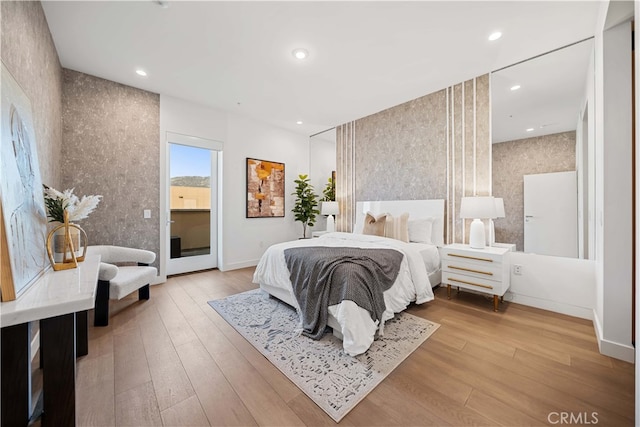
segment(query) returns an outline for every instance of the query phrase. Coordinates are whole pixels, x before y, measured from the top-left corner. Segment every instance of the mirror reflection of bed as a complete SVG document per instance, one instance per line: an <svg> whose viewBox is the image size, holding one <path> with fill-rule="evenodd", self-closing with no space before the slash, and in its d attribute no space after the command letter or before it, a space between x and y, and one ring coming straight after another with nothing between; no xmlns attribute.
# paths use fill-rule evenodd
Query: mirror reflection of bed
<svg viewBox="0 0 640 427"><path fill-rule="evenodd" d="M324 247L338 248L349 247L368 249L390 249L403 252L403 256L395 282L384 294L385 310L381 320L382 325L396 313L405 310L412 302L423 303L433 300L432 287L440 284L441 274L438 247L444 246L444 200L374 201L357 202L354 233L327 233L318 238L286 242L274 245L267 249L256 268L253 282L259 284L261 289L298 310L300 306L294 292L284 252L291 248ZM372 343L377 332L384 331L372 319L368 311L356 305L351 301L344 301L328 307L328 315L327 326L333 329L334 335L343 340L344 349L348 354L355 355L365 352ZM393 217L393 221L399 221L402 214L408 214L406 226L409 243L393 238L362 234L364 218L368 212L375 217L385 213Z"/></svg>

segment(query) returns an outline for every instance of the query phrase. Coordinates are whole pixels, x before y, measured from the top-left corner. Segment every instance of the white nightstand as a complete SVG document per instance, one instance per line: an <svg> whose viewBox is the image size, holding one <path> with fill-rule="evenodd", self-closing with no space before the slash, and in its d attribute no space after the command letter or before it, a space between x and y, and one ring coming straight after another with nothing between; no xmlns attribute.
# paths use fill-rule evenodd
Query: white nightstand
<svg viewBox="0 0 640 427"><path fill-rule="evenodd" d="M494 311L498 311L499 297L502 297L510 285L510 266L509 259L510 247L487 247L483 249L473 249L463 244L453 244L445 246L441 249L442 269L442 283L447 285L447 294L450 299L451 286L472 290L493 295Z"/></svg>
<svg viewBox="0 0 640 427"><path fill-rule="evenodd" d="M316 238L327 233L330 233L327 231L313 231L312 234L312 238Z"/></svg>
<svg viewBox="0 0 640 427"><path fill-rule="evenodd" d="M506 248L513 252L517 251L516 250L516 246L515 244L507 243L494 243L490 245L493 247L502 248Z"/></svg>

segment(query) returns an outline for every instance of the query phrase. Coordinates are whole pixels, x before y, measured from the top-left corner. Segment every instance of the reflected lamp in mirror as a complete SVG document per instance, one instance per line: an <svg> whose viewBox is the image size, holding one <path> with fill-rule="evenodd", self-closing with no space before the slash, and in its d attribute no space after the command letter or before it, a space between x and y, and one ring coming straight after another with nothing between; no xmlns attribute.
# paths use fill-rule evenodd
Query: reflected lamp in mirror
<svg viewBox="0 0 640 427"><path fill-rule="evenodd" d="M502 198L494 198L495 206L495 218L505 218L504 202ZM490 224L490 230L491 236L490 241L491 245L495 245L495 228L493 219L491 219Z"/></svg>
<svg viewBox="0 0 640 427"><path fill-rule="evenodd" d="M335 231L335 223L333 215L339 214L339 206L338 202L334 201L323 201L321 207L321 215L328 215L327 220L327 226L326 231L331 232Z"/></svg>
<svg viewBox="0 0 640 427"><path fill-rule="evenodd" d="M493 197L489 196L475 196L473 197L463 197L461 201L460 214L460 218L473 220L470 226L469 239L469 247L476 249L485 249L485 234L484 223L480 220L495 218L496 214L496 205Z"/></svg>

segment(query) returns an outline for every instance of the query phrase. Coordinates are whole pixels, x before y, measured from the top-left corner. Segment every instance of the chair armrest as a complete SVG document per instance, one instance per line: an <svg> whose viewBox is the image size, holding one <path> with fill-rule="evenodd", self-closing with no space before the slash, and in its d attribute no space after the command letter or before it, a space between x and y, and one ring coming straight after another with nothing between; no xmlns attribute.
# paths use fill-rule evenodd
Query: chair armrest
<svg viewBox="0 0 640 427"><path fill-rule="evenodd" d="M118 267L112 264L102 262L100 263L99 274L98 279L102 281L109 281L113 279L117 275L119 270Z"/></svg>
<svg viewBox="0 0 640 427"><path fill-rule="evenodd" d="M108 245L96 245L87 247L87 254L97 254L101 255L101 261L107 263L117 263L132 262L150 264L154 262L156 257L155 253L147 250Z"/></svg>

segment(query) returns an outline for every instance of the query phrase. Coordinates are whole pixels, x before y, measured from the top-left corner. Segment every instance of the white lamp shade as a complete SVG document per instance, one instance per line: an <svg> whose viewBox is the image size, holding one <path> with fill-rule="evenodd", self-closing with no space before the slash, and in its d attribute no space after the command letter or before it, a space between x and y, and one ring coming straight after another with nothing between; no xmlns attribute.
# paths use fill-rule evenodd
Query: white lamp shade
<svg viewBox="0 0 640 427"><path fill-rule="evenodd" d="M495 203L496 215L494 218L505 218L505 212L503 198L494 198Z"/></svg>
<svg viewBox="0 0 640 427"><path fill-rule="evenodd" d="M489 196L476 196L474 197L463 197L461 201L460 214L460 218L475 219L496 218L496 205L493 197Z"/></svg>
<svg viewBox="0 0 640 427"><path fill-rule="evenodd" d="M339 214L339 206L338 202L334 201L323 201L321 205L321 214L324 215L335 215Z"/></svg>

